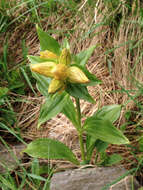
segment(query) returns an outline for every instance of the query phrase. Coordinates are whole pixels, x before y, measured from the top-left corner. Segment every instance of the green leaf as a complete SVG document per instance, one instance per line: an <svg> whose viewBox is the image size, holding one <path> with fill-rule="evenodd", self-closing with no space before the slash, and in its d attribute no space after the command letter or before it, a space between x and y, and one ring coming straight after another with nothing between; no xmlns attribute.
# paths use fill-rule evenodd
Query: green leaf
<svg viewBox="0 0 143 190"><path fill-rule="evenodd" d="M51 79L37 73L33 72L32 71L32 75L37 81L36 86L39 91L43 96L48 97L49 96L48 91L48 87L51 81Z"/></svg>
<svg viewBox="0 0 143 190"><path fill-rule="evenodd" d="M87 153L87 160L89 160L90 162L92 155L92 154L95 148L96 148L97 152L104 152L108 146L108 143L100 140L101 139L96 139L96 138L92 136L87 134L86 144L88 140Z"/></svg>
<svg viewBox="0 0 143 190"><path fill-rule="evenodd" d="M72 100L71 101L70 95L68 98L67 96L66 102L63 108L62 112L72 123L77 129L78 130L79 126L78 128L79 124L78 121L76 117L77 114L76 111L75 107Z"/></svg>
<svg viewBox="0 0 143 190"><path fill-rule="evenodd" d="M58 114L59 113L61 112L66 103L67 99L68 96L66 92L65 92L61 94L57 93L52 96L47 97L45 102L42 106L40 110L40 114L38 122L38 126L39 128L41 124L47 121Z"/></svg>
<svg viewBox="0 0 143 190"><path fill-rule="evenodd" d="M143 187L141 187L137 190L143 190Z"/></svg>
<svg viewBox="0 0 143 190"><path fill-rule="evenodd" d="M83 99L91 103L95 103L94 99L92 98L88 92L87 88L86 87L79 84L74 84L68 83L67 86L66 90L71 96L81 99Z"/></svg>
<svg viewBox="0 0 143 190"><path fill-rule="evenodd" d="M116 128L111 122L110 120L99 119L94 117L87 118L84 124L84 129L87 133L88 134L96 138L109 143L114 144L119 144L117 145L124 144L128 144L129 142L127 138L123 135L121 131Z"/></svg>
<svg viewBox="0 0 143 190"><path fill-rule="evenodd" d="M31 83L30 79L27 74L24 68L21 67L20 69L27 83L33 92L36 97L36 93Z"/></svg>
<svg viewBox="0 0 143 190"><path fill-rule="evenodd" d="M96 47L96 46L97 45L93 46L85 50L80 52L80 53L75 56L75 62L83 66L85 66L85 64L86 64L88 60L91 56L93 52Z"/></svg>
<svg viewBox="0 0 143 190"><path fill-rule="evenodd" d="M56 54L56 55L60 55L60 47L59 43L46 32L45 32L42 30L37 26L37 31L40 42L41 49L42 51L47 50L48 50Z"/></svg>
<svg viewBox="0 0 143 190"><path fill-rule="evenodd" d="M87 134L86 137L86 150L88 150L91 145L95 143L97 139L96 138L92 136Z"/></svg>
<svg viewBox="0 0 143 190"><path fill-rule="evenodd" d="M5 131L9 132L11 134L15 137L17 137L15 138L19 140L19 142L21 142L26 145L28 144L21 138L19 134L17 134L17 133L13 128L9 128L8 126L1 122L0 123L0 128L5 129Z"/></svg>
<svg viewBox="0 0 143 190"><path fill-rule="evenodd" d="M115 105L111 105L105 106L98 110L96 111L98 112L94 113L94 117L95 116L99 118L101 118L105 120L111 120L109 121L113 123L119 118L121 110L121 105L119 105L113 104Z"/></svg>
<svg viewBox="0 0 143 190"><path fill-rule="evenodd" d="M95 164L98 166L106 166L106 161L108 160L108 156L106 152L101 152L101 153L95 156ZM98 156L100 156L100 160L98 162Z"/></svg>
<svg viewBox="0 0 143 190"><path fill-rule="evenodd" d="M27 173L28 176L34 179L42 181L46 181L46 178L39 176L39 175Z"/></svg>
<svg viewBox="0 0 143 190"><path fill-rule="evenodd" d="M8 94L9 90L8 88L4 87L0 87L0 98L1 98Z"/></svg>
<svg viewBox="0 0 143 190"><path fill-rule="evenodd" d="M116 164L119 163L122 159L123 161L123 157L121 155L117 154L112 154L110 157L109 155L106 161L106 166L113 166L111 165Z"/></svg>
<svg viewBox="0 0 143 190"><path fill-rule="evenodd" d="M73 153L67 146L60 142L52 139L44 138L40 138L30 143L24 151L25 152L29 155L33 157L47 159L60 159L67 160L75 164L79 164L79 161L78 161Z"/></svg>
<svg viewBox="0 0 143 190"><path fill-rule="evenodd" d="M100 152L98 153L103 152L107 149L108 146L108 143L103 141L99 139L95 142L95 145L97 152Z"/></svg>
<svg viewBox="0 0 143 190"><path fill-rule="evenodd" d="M84 86L94 86L98 84L101 84L102 83L101 80L97 79L97 77L93 74L89 72L86 68L78 64L72 64L72 66L75 66L81 69L85 74L90 81L89 83L83 84L81 85Z"/></svg>
<svg viewBox="0 0 143 190"><path fill-rule="evenodd" d="M118 154L115 154L109 155L105 152L101 152L100 155L100 161L96 164L104 166L111 166L118 163L122 160L123 160L122 156Z"/></svg>
<svg viewBox="0 0 143 190"><path fill-rule="evenodd" d="M92 136L87 134L86 137L86 158L88 162L90 162L92 155L93 152L95 148L95 143L97 139L96 138Z"/></svg>
<svg viewBox="0 0 143 190"><path fill-rule="evenodd" d="M41 63L49 61L50 62L56 62L56 60L54 59L40 58L40 56L35 56L29 55L27 56L29 61L33 64Z"/></svg>
<svg viewBox="0 0 143 190"><path fill-rule="evenodd" d="M64 48L69 49L70 49L70 46L67 38L64 38L62 45L63 50Z"/></svg>
<svg viewBox="0 0 143 190"><path fill-rule="evenodd" d="M137 190L143 190L143 187L142 187Z"/></svg>
<svg viewBox="0 0 143 190"><path fill-rule="evenodd" d="M39 170L40 172L40 167L39 162L37 158L33 159L31 166L32 174L40 175Z"/></svg>

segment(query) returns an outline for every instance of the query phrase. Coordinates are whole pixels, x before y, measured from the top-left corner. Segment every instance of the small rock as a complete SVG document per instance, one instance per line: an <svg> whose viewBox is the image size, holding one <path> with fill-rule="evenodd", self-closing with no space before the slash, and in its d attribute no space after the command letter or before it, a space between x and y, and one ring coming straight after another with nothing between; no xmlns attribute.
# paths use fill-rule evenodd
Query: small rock
<svg viewBox="0 0 143 190"><path fill-rule="evenodd" d="M14 170L18 165L17 159L18 160L20 160L22 157L22 153L21 155L22 150L26 149L25 148L25 145L21 144L20 144L13 146L13 148L9 150L5 148L0 147L0 173L1 173L5 172L5 168L6 166L6 169L10 170ZM4 165L5 167L3 167Z"/></svg>
<svg viewBox="0 0 143 190"><path fill-rule="evenodd" d="M121 167L98 167L96 168L92 168L80 169L70 170L63 172L61 172L54 174L51 180L51 183L50 190L104 190L131 190L132 184L132 180L134 180L134 190L137 190L139 186L138 182L132 177L134 176L127 176L122 179L114 184L110 186L107 186L107 184L110 184L118 178L123 175L128 171ZM104 189L105 186L108 187Z"/></svg>

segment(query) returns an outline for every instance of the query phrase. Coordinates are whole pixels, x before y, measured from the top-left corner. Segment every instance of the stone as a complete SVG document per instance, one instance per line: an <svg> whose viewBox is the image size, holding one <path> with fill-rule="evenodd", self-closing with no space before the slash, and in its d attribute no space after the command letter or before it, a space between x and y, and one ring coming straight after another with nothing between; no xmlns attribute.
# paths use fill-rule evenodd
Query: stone
<svg viewBox="0 0 143 190"><path fill-rule="evenodd" d="M123 178L119 181L114 184L111 184L121 176L122 176L128 171L123 168L124 167L98 167L94 168L78 169L72 170L68 170L64 172L55 173L51 179L51 183L50 190L131 190L132 188L132 181L133 179L134 190L137 190L139 186L138 182L131 175Z"/></svg>
<svg viewBox="0 0 143 190"><path fill-rule="evenodd" d="M5 171L5 167L8 170L12 171L13 170L19 165L18 161L22 158L22 154L21 153L26 147L26 146L22 144L19 144L14 146L9 150L5 148L1 147L0 148L0 173L6 172Z"/></svg>

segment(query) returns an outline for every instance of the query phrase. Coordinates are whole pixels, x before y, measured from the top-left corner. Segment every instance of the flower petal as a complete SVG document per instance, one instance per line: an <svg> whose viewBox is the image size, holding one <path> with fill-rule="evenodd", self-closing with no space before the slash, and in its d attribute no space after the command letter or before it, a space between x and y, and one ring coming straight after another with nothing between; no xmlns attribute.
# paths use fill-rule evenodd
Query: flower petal
<svg viewBox="0 0 143 190"><path fill-rule="evenodd" d="M63 82L59 80L53 79L50 84L48 89L48 93L54 93L60 90L64 89L64 83Z"/></svg>
<svg viewBox="0 0 143 190"><path fill-rule="evenodd" d="M56 63L52 62L42 62L44 63L30 64L30 66L31 70L47 77L53 77L52 69L56 66Z"/></svg>
<svg viewBox="0 0 143 190"><path fill-rule="evenodd" d="M51 52L47 50L43 51L41 51L40 54L40 58L44 58L53 59L58 59L58 56L52 52Z"/></svg>
<svg viewBox="0 0 143 190"><path fill-rule="evenodd" d="M68 75L68 81L72 83L84 83L82 84L87 83L89 82L89 80L83 72L82 70L75 66L71 66L73 67L69 67L67 71Z"/></svg>
<svg viewBox="0 0 143 190"><path fill-rule="evenodd" d="M71 56L69 50L65 48L66 49L63 49L60 56L59 61L60 64L69 65L70 65L71 61Z"/></svg>

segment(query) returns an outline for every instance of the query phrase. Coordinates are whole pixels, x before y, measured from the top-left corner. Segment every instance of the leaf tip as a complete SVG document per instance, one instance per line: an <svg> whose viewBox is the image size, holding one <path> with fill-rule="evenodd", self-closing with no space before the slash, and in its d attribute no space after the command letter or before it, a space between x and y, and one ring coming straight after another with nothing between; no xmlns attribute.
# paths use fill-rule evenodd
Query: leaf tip
<svg viewBox="0 0 143 190"><path fill-rule="evenodd" d="M36 30L40 29L39 28L38 24L36 24Z"/></svg>
<svg viewBox="0 0 143 190"><path fill-rule="evenodd" d="M41 126L41 122L38 122L37 129L40 129Z"/></svg>
<svg viewBox="0 0 143 190"><path fill-rule="evenodd" d="M21 156L23 153L27 153L27 148L26 148L20 152Z"/></svg>
<svg viewBox="0 0 143 190"><path fill-rule="evenodd" d="M127 138L126 140L126 144L130 144L130 142Z"/></svg>

